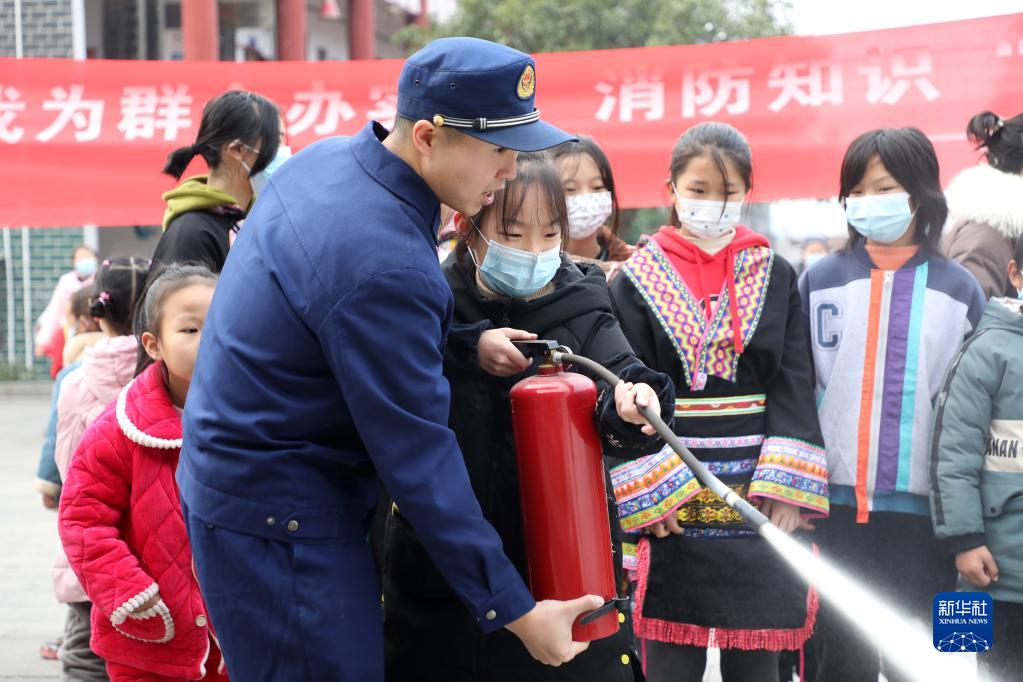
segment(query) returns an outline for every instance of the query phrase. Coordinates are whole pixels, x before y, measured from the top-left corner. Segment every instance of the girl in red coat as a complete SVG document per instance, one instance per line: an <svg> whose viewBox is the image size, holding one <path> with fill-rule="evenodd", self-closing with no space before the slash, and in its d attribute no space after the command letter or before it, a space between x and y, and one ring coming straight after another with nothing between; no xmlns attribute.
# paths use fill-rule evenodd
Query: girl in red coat
<svg viewBox="0 0 1023 682"><path fill-rule="evenodd" d="M140 371L85 433L77 449L61 497L59 525L61 539L71 565L93 603L91 648L106 660L110 680L225 680L220 655L195 576L175 478L181 439L181 416L199 345L199 339L215 283L215 276L203 267L172 265L153 278L133 324L140 346Z"/></svg>

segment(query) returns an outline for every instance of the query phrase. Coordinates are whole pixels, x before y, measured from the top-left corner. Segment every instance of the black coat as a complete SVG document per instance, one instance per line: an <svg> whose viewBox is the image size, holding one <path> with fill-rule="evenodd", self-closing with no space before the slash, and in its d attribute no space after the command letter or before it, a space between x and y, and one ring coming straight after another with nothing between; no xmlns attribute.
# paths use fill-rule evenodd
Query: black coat
<svg viewBox="0 0 1023 682"><path fill-rule="evenodd" d="M199 210L186 212L172 220L158 242L152 260L152 268L175 263L197 263L204 264L217 274L222 270L230 248L230 234L243 214L238 209L224 206L213 210Z"/></svg>
<svg viewBox="0 0 1023 682"><path fill-rule="evenodd" d="M651 371L638 362L614 318L603 272L594 265L577 266L566 260L555 277L555 291L534 301L486 299L479 293L472 264L465 258L460 265L452 254L442 268L455 296L454 327L445 355L445 373L451 385L450 425L458 438L472 485L484 514L502 537L505 552L528 581L509 393L515 383L536 372L535 367L514 377L500 378L485 373L477 364L476 347L480 334L488 328L510 327L534 332L542 339L552 339L606 366L629 381L649 383L659 394L664 417L671 419L675 390L667 376ZM384 565L385 627L389 680L634 680L629 653L628 627L617 635L591 644L590 649L570 664L556 669L536 663L513 634L502 630L485 637L437 572L399 511L388 519ZM606 455L630 459L655 452L663 445L658 438L643 436L639 427L623 422L616 413L612 387L598 381L597 423ZM616 574L621 575L620 534L613 499L609 497Z"/></svg>

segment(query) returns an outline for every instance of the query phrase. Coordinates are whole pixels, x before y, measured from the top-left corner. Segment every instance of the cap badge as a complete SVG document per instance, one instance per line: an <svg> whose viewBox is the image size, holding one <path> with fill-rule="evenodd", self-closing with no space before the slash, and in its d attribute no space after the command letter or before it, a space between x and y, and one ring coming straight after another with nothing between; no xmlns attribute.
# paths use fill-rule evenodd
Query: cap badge
<svg viewBox="0 0 1023 682"><path fill-rule="evenodd" d="M444 117L440 114L434 114L432 121L434 126L439 127L443 127L445 123Z"/></svg>
<svg viewBox="0 0 1023 682"><path fill-rule="evenodd" d="M531 64L526 66L520 77L517 87L517 96L521 99L525 100L533 97L535 89L535 71Z"/></svg>

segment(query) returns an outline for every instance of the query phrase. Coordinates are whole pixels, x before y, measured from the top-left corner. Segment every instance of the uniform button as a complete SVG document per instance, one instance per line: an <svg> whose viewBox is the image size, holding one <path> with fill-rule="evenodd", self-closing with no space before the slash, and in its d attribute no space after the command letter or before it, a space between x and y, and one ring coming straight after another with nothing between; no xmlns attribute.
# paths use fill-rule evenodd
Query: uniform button
<svg viewBox="0 0 1023 682"><path fill-rule="evenodd" d="M299 521L293 519L293 520L289 521L287 525L287 530L290 532L296 532L299 528Z"/></svg>
<svg viewBox="0 0 1023 682"><path fill-rule="evenodd" d="M619 613L618 616L618 622L622 624L624 624L626 620L626 617L624 613Z"/></svg>
<svg viewBox="0 0 1023 682"><path fill-rule="evenodd" d="M274 516L267 516L265 522L267 526L274 526L276 522L276 520Z"/></svg>
<svg viewBox="0 0 1023 682"><path fill-rule="evenodd" d="M497 617L497 613L493 610L489 610L485 615L486 619L489 621L494 621Z"/></svg>
<svg viewBox="0 0 1023 682"><path fill-rule="evenodd" d="M196 626L201 627L205 627L208 623L208 619L204 615L200 615L196 617L195 622Z"/></svg>
<svg viewBox="0 0 1023 682"><path fill-rule="evenodd" d="M629 665L630 663L630 659L628 655L627 654L623 654L620 659L622 664L625 665Z"/></svg>

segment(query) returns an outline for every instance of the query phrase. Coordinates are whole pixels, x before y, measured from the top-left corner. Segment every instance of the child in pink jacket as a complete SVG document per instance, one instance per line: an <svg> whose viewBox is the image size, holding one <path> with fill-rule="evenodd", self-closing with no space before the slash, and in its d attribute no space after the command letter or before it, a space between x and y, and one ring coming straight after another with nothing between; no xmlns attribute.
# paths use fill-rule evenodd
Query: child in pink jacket
<svg viewBox="0 0 1023 682"><path fill-rule="evenodd" d="M62 492L59 520L60 536L72 567L93 603L91 647L107 661L107 673L114 682L145 679L152 682L227 679L195 574L175 474L181 443L181 417L215 280L211 271L199 266L171 265L151 281L135 323L136 334L150 364L120 392L115 404L107 408L86 432L76 452Z"/></svg>
<svg viewBox="0 0 1023 682"><path fill-rule="evenodd" d="M137 258L104 260L96 276L90 314L98 319L104 337L86 352L81 366L66 376L62 383L57 405L57 429L55 459L62 480L66 478L72 455L86 429L116 397L121 388L128 383L134 374L138 355L137 344L131 333L132 315L145 283L150 261ZM89 613L91 606L85 593L70 569L62 549L58 547L58 552L53 571L54 590L58 601L69 604L66 620L64 641L58 654L65 679L101 681L106 679L105 664L89 647Z"/></svg>

